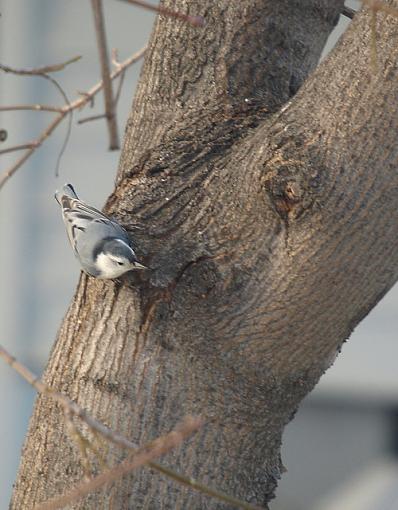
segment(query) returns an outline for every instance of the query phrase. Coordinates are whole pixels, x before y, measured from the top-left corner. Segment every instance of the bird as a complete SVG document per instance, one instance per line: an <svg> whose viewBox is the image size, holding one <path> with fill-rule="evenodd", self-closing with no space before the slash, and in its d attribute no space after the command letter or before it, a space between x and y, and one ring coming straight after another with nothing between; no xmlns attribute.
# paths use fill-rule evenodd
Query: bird
<svg viewBox="0 0 398 510"><path fill-rule="evenodd" d="M127 232L120 224L93 207L80 200L71 184L65 184L61 189L55 192L55 198L61 207L63 219L69 240L75 255L85 273L99 279L116 279L128 271L149 269L138 261Z"/></svg>

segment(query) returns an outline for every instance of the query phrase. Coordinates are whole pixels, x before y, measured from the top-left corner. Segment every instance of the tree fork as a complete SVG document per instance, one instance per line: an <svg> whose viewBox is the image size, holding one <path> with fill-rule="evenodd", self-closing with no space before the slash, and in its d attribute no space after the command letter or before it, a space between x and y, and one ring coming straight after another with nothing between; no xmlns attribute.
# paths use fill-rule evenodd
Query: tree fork
<svg viewBox="0 0 398 510"><path fill-rule="evenodd" d="M359 13L339 46L292 97L315 66L326 39L342 9L343 1L291 1L190 2L180 0L164 3L168 8L206 17L206 28L202 31L162 17L157 21L127 128L116 187L106 207L128 228L139 222L145 228L134 232L140 257L152 270L145 275L132 273L119 283L82 277L73 302L63 322L45 374L46 383L67 394L104 423L140 444L169 430L184 414L202 415L208 424L187 445L165 457L165 462L202 481L250 502L265 503L272 498L281 471L280 448L282 431L299 404L333 360L352 330L396 281L398 274L398 236L397 117L393 105L397 105L397 20L385 17L379 24L378 73L371 69L369 14ZM27 508L59 493L82 476L78 456L66 437L62 420L51 402L41 397L35 406L11 508ZM144 469L105 492L91 495L74 508L227 508ZM111 450L109 460L120 457L122 453Z"/></svg>

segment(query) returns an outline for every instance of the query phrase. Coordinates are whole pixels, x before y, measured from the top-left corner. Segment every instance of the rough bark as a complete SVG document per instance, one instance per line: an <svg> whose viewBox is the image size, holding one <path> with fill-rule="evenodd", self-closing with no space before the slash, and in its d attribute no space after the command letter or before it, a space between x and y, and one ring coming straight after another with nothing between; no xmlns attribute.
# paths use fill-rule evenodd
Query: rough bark
<svg viewBox="0 0 398 510"><path fill-rule="evenodd" d="M303 397L313 388L354 328L396 281L398 274L398 178L397 173L398 21L381 15L378 24L378 70L372 69L369 14L359 14L337 48L292 97L316 64L325 41L342 7L343 1L200 1L175 0L167 6L207 18L206 30L199 30L163 17L156 24L128 125L116 186L106 208L128 227L138 222L146 228L133 232L142 260L153 269L146 275L129 274L121 283L98 281L82 276L77 292L63 323L45 375L47 382L77 401L104 422L139 443L170 429L185 414L204 415L208 424L192 441L163 460L184 472L247 501L266 503L272 498L281 471L280 452L281 434ZM11 507L25 510L65 489L82 476L78 456L66 436L60 411L48 398L39 398L32 418ZM74 508L216 509L227 508L144 469L106 491L92 495Z"/></svg>

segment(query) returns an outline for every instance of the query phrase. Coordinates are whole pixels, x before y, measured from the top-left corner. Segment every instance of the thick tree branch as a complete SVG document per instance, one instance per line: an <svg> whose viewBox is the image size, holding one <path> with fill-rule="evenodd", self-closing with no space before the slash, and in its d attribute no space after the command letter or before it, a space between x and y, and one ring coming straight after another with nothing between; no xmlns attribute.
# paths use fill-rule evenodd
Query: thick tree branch
<svg viewBox="0 0 398 510"><path fill-rule="evenodd" d="M276 110L298 90L304 80L317 64L328 35L338 20L344 0L306 0L298 2L283 1L230 2L226 0L215 2L204 2L178 0L163 2L164 6L180 12L186 12L188 8L195 15L202 15L206 20L205 30L198 30L186 25L174 25L164 18L158 19L151 39L143 72L148 79L140 80L136 94L132 113L128 123L118 178L120 180L122 169L131 169L143 154L160 144L171 128L181 122L187 122L187 116L200 112L208 112L209 120L214 116L212 110L224 109L223 118L230 118L229 109L255 103L271 112ZM145 132L152 132L151 137L146 137ZM145 102L145 109L139 108Z"/></svg>

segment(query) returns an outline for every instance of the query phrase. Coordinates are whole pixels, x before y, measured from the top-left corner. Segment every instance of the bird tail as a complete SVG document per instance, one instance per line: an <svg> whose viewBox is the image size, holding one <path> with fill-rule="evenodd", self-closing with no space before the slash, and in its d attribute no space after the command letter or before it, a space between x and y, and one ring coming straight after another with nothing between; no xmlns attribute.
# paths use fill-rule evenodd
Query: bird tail
<svg viewBox="0 0 398 510"><path fill-rule="evenodd" d="M78 197L72 185L70 184L65 184L61 189L56 191L55 194L55 198L60 205L63 206L63 203L66 198L68 200L67 201L71 199L78 199Z"/></svg>

